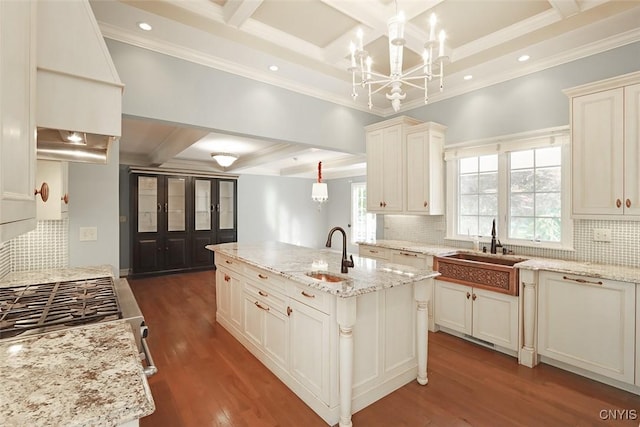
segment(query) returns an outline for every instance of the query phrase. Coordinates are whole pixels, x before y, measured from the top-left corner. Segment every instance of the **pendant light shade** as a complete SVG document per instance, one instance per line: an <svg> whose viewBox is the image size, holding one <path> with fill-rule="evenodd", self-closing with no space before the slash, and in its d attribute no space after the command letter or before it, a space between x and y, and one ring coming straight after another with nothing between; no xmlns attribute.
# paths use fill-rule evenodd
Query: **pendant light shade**
<svg viewBox="0 0 640 427"><path fill-rule="evenodd" d="M321 166L322 162L318 162L318 181L312 185L312 200L320 203L324 202L328 200L328 188L326 183L321 182L322 178L321 173Z"/></svg>

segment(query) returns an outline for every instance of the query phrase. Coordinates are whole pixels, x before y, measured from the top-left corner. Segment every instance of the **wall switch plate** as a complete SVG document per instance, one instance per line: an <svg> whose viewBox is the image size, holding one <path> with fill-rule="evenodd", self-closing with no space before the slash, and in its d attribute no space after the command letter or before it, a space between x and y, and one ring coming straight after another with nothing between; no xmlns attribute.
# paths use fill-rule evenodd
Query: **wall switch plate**
<svg viewBox="0 0 640 427"><path fill-rule="evenodd" d="M611 242L612 240L612 236L611 229L602 229L594 228L593 231L593 241L602 242Z"/></svg>
<svg viewBox="0 0 640 427"><path fill-rule="evenodd" d="M79 240L82 241L96 241L97 239L97 227L80 227L79 232Z"/></svg>

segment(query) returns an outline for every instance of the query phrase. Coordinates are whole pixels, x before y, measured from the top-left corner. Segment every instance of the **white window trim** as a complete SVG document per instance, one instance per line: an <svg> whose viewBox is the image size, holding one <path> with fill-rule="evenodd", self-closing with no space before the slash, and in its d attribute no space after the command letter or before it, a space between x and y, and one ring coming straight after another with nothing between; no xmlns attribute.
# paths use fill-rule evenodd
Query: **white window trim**
<svg viewBox="0 0 640 427"><path fill-rule="evenodd" d="M466 241L473 242L474 236L457 235L458 205L458 158L471 157L492 154L498 154L498 212L499 218L496 237L504 245L573 251L573 222L571 216L571 156L568 131L568 127L562 127L486 140L482 145L463 143L445 149L446 171L446 183L448 190L446 194L446 240ZM562 143L562 188L561 192L562 216L562 242L549 242L531 241L508 238L508 152L517 151L541 147ZM481 242L485 242L492 236L480 236Z"/></svg>
<svg viewBox="0 0 640 427"><path fill-rule="evenodd" d="M355 245L361 242L362 239L358 239L356 235L355 228L356 221L355 220L355 214L353 206L354 187L359 186L364 186L365 190L367 187L367 182L352 182L350 188L350 222L352 225L351 231L350 244ZM370 214L376 216L376 213L371 213L366 210L366 201L365 203L365 215ZM371 240L369 236L365 236L364 242ZM377 231L374 226L374 233Z"/></svg>

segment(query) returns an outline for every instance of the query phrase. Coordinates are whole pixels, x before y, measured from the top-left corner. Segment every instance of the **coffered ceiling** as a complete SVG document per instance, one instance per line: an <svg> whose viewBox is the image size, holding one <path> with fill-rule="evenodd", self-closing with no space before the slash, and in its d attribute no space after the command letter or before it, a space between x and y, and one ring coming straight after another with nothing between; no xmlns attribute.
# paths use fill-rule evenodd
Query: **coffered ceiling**
<svg viewBox="0 0 640 427"><path fill-rule="evenodd" d="M438 17L438 28L446 30L445 54L450 60L445 66L444 91L440 94L437 81L429 85L429 103L640 40L640 1L580 0L301 0L193 0L137 1L96 0L90 2L105 37L154 50L337 103L367 111L367 99L362 90L355 101L351 98L352 84L351 74L347 70L350 64L349 42L356 40L356 30L362 29L365 48L373 59L373 70L383 74L389 74L387 20L401 9L407 18L403 70L420 63L422 50L429 36L429 16L434 12ZM179 152L158 149L159 141L152 148L140 142L145 138L150 139L156 124L140 123L134 118L127 118L123 126L121 154L135 156L147 156L147 160L166 161L170 153L172 161L192 161L199 151L187 141L196 138L192 131L180 146L185 148ZM319 157L329 154L317 149L318 157L313 158L310 147L305 147L304 155L290 147L283 147L276 141L253 141L249 137L247 158L263 149L283 156L269 165L237 161L238 171L259 173L257 167L280 175L295 172L302 176L304 167L285 164L293 158L308 159L307 173L312 175ZM425 104L422 91L402 87L407 93L401 112ZM374 96L372 113L385 117L394 113L383 92ZM215 147L214 142L233 136L207 135L208 147ZM150 31L141 31L138 22L148 22L154 28ZM168 137L182 134L178 129L165 129ZM335 153L336 165L346 162L339 153ZM531 58L524 62L517 61L524 54ZM360 164L363 159L352 159L353 164ZM269 71L271 65L278 66L278 71Z"/></svg>

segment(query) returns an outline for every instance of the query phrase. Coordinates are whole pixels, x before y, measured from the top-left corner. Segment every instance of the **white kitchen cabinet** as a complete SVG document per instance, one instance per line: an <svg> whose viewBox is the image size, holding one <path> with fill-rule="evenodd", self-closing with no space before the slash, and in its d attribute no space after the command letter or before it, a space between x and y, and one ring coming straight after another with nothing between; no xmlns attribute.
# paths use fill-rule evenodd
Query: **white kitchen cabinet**
<svg viewBox="0 0 640 427"><path fill-rule="evenodd" d="M68 163L66 162L43 160L37 160L37 167L36 182L47 182L49 189L49 201L43 202L41 198L37 198L37 220L57 220L64 219L68 217L69 204L70 198L68 190Z"/></svg>
<svg viewBox="0 0 640 427"><path fill-rule="evenodd" d="M640 327L636 327L636 334L635 338L636 342L636 349L635 372L635 385L640 387ZM636 284L636 325L640 325L640 284Z"/></svg>
<svg viewBox="0 0 640 427"><path fill-rule="evenodd" d="M405 175L404 171L405 141L407 128L421 122L407 117L399 117L365 127L366 135L367 169L367 208L368 212L389 213L401 213L404 209Z"/></svg>
<svg viewBox="0 0 640 427"><path fill-rule="evenodd" d="M436 123L431 122L411 127L408 131L406 138L406 212L412 214L421 214L444 215L444 161L443 157L444 141L444 134L446 127Z"/></svg>
<svg viewBox="0 0 640 427"><path fill-rule="evenodd" d="M453 330L496 345L509 350L518 350L518 298L513 296L440 280L435 280L435 324Z"/></svg>
<svg viewBox="0 0 640 427"><path fill-rule="evenodd" d="M370 258L379 260L388 261L390 258L389 250L385 248L379 247L373 245L359 244L359 256L362 257Z"/></svg>
<svg viewBox="0 0 640 427"><path fill-rule="evenodd" d="M633 384L635 380L635 324L636 284L551 272L539 272L538 324L538 354L557 361L623 382Z"/></svg>
<svg viewBox="0 0 640 427"><path fill-rule="evenodd" d="M422 269L431 269L433 264L433 258L425 254L404 250L390 250L390 262L410 266Z"/></svg>
<svg viewBox="0 0 640 427"><path fill-rule="evenodd" d="M225 321L238 330L242 329L243 314L242 311L242 289L241 278L237 273L232 270L223 268L218 268L216 272L216 291L217 313L218 317L223 317Z"/></svg>
<svg viewBox="0 0 640 427"><path fill-rule="evenodd" d="M0 7L0 241L4 241L36 228L36 203L34 194L36 171L36 126L35 122L36 40L36 2L2 1Z"/></svg>
<svg viewBox="0 0 640 427"><path fill-rule="evenodd" d="M638 129L640 121L640 71L620 77L586 85L564 91L571 98L572 174L572 209L575 218L597 218L615 216L621 218L640 219L640 172L637 165L640 160L640 133Z"/></svg>

